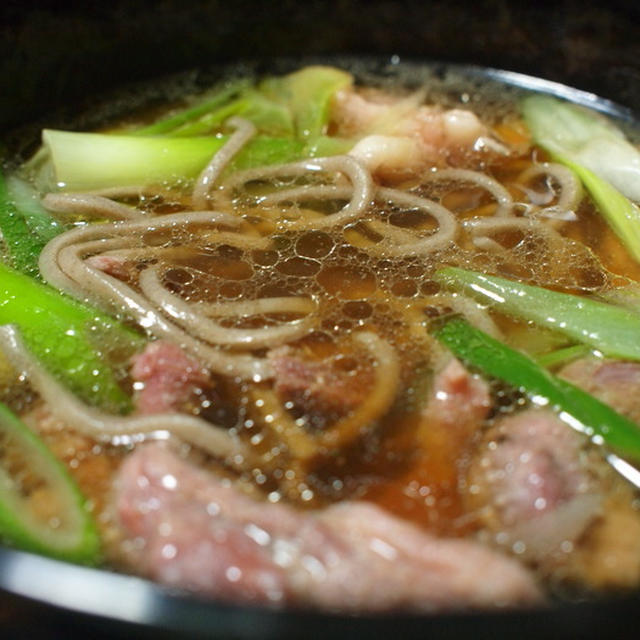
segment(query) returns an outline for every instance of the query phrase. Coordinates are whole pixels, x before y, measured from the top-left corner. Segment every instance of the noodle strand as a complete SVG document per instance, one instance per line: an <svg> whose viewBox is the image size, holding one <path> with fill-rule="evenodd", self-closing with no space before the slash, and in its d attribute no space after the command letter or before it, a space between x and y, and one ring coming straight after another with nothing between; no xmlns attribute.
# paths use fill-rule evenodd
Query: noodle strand
<svg viewBox="0 0 640 640"><path fill-rule="evenodd" d="M117 437L152 436L160 432L166 431L220 459L224 459L236 466L246 465L252 456L247 447L228 431L194 416L175 413L170 413L125 417L106 414L84 404L51 376L25 348L16 329L10 325L0 326L0 347L18 370L28 377L30 382L50 408L53 414L69 427L78 432L96 439L112 439Z"/></svg>
<svg viewBox="0 0 640 640"><path fill-rule="evenodd" d="M227 123L237 129L223 147L213 157L207 166L201 172L195 185L192 196L194 207L201 209L207 209L209 204L209 191L221 174L224 169L231 161L234 155L238 153L256 133L256 127L249 121L238 117L228 119Z"/></svg>

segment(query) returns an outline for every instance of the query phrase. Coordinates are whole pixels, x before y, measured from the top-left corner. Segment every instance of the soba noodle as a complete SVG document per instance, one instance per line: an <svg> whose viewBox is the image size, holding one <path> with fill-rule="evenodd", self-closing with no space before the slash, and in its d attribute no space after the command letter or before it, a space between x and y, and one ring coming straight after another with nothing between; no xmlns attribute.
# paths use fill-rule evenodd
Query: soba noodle
<svg viewBox="0 0 640 640"><path fill-rule="evenodd" d="M143 439L143 437L161 438L168 433L195 445L214 456L228 461L231 465L243 468L252 461L252 453L227 431L199 418L182 414L165 414L131 417L113 416L99 412L94 408L84 405L53 378L30 356L21 341L17 331L12 326L5 326L0 329L0 346L18 370L29 378L30 382L52 409L56 416L65 424L79 433L86 434L98 440L112 439L125 443Z"/></svg>

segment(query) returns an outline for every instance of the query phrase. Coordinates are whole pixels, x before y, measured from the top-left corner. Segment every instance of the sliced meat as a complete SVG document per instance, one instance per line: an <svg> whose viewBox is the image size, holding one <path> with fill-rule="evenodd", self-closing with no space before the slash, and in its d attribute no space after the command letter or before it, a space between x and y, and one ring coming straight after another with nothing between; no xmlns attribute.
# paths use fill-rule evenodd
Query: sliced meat
<svg viewBox="0 0 640 640"><path fill-rule="evenodd" d="M416 138L422 142L427 149L433 149L434 153L449 148L457 146L472 147L478 138L487 133L486 128L472 111L460 109L442 110L437 108L422 106L413 114L396 125L396 131L401 134Z"/></svg>
<svg viewBox="0 0 640 640"><path fill-rule="evenodd" d="M416 173L428 166L447 164L456 166L468 158L469 153L500 149L501 154L509 151L490 137L488 131L472 111L461 109L444 110L439 107L420 105L420 96L398 97L379 92L368 92L364 94L349 87L336 93L332 111L332 120L338 134L347 137L362 137L349 153L361 160L375 175L387 179L403 179L407 172Z"/></svg>
<svg viewBox="0 0 640 640"><path fill-rule="evenodd" d="M585 358L574 361L562 369L559 375L579 387L601 400L632 420L640 424L640 395L638 391L640 387L640 363L590 358Z"/></svg>
<svg viewBox="0 0 640 640"><path fill-rule="evenodd" d="M420 96L416 94L408 97L397 97L385 93L371 91L364 93L348 88L340 91L335 96L332 111L332 120L341 135L352 136L375 133L415 138L436 153L448 146L457 145L471 145L482 135L487 133L486 128L472 111L461 109L444 110L439 107L420 105Z"/></svg>
<svg viewBox="0 0 640 640"><path fill-rule="evenodd" d="M588 489L589 481L580 464L580 450L583 445L582 439L552 413L544 410L529 410L505 418L499 422L494 446L490 447L488 456L482 463L487 470L486 477L491 486L501 513L501 520L505 525L510 526L555 509L561 503Z"/></svg>
<svg viewBox="0 0 640 640"><path fill-rule="evenodd" d="M283 400L292 402L299 407L307 414L315 415L314 426L324 426L322 422L330 422L347 414L356 408L365 400L373 382L373 374L370 368L343 369L336 358L330 358L319 360L308 358L289 347L283 347L271 351L268 356L275 375L274 389Z"/></svg>
<svg viewBox="0 0 640 640"><path fill-rule="evenodd" d="M407 136L397 136L375 134L364 137L355 144L348 153L362 162L372 174L379 178L398 180L405 176L414 175L424 168L425 160L423 149L417 140Z"/></svg>
<svg viewBox="0 0 640 640"><path fill-rule="evenodd" d="M118 512L127 533L139 543L135 570L165 584L233 602L275 603L349 612L403 610L419 611L531 604L541 601L540 593L529 573L516 563L471 541L438 539L368 503L344 503L316 512L299 512L288 506L254 501L217 477L195 468L156 443L136 450L124 463L119 479Z"/></svg>
<svg viewBox="0 0 640 640"><path fill-rule="evenodd" d="M91 267L121 280L128 281L130 276L125 259L119 257L106 255L95 255L89 257L85 260L86 264Z"/></svg>
<svg viewBox="0 0 640 640"><path fill-rule="evenodd" d="M448 438L454 438L460 445L460 440L465 441L475 432L488 414L491 407L491 401L488 384L481 378L473 375L456 359L451 359L440 372L436 374L430 398L422 412L423 419L421 429L425 433L438 429L446 433Z"/></svg>
<svg viewBox="0 0 640 640"><path fill-rule="evenodd" d="M396 105L396 115L406 116L407 113L414 111L417 107L414 101L408 101L398 109L398 99L393 99L390 95L380 92L369 92L365 94L351 88L346 88L336 92L332 103L331 116L333 126L337 128L339 135L350 137L380 129L393 106Z"/></svg>
<svg viewBox="0 0 640 640"><path fill-rule="evenodd" d="M571 563L564 572L578 583L585 583L596 589L635 589L640 579L640 504L637 500L638 492L602 462L601 476L604 487L604 499L600 516L576 548ZM560 371L560 376L595 396L640 425L640 364L636 363L595 358L584 358L572 362Z"/></svg>
<svg viewBox="0 0 640 640"><path fill-rule="evenodd" d="M168 341L158 340L149 344L142 353L134 357L131 375L134 380L134 387L137 391L135 400L137 412L141 414L152 414L178 410L200 387L212 384L209 375L199 363L185 354L179 346Z"/></svg>
<svg viewBox="0 0 640 640"><path fill-rule="evenodd" d="M586 467L583 453L585 438L560 421L552 411L542 409L531 409L500 419L487 436L470 471L469 485L472 498L490 529L499 533L498 539L531 559L541 560L543 555L556 550L565 542L573 543L599 513L601 498Z"/></svg>

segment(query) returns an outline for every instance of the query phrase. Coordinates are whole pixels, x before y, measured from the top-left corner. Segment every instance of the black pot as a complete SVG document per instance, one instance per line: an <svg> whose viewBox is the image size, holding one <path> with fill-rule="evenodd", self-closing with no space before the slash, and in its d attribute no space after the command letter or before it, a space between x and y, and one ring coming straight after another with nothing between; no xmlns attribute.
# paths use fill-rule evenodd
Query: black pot
<svg viewBox="0 0 640 640"><path fill-rule="evenodd" d="M598 3L565 0L528 2L447 0L423 1L372 0L368 2L300 0L219 2L212 0L183 1L41 2L5 2L0 9L0 127L5 145L21 147L32 129L27 124L69 122L99 94L105 95L121 84L140 83L175 72L249 59L268 66L274 58L309 56L368 55L384 66L392 56L505 69L562 82L621 104L621 109L606 101L597 103L602 109L629 119L640 104L640 6L620 0ZM427 616L348 617L225 606L173 594L143 580L60 563L0 547L0 632L4 637L65 638L80 631L91 637L197 637L258 639L300 637L452 637L593 638L632 636L640 608L640 594L592 603L563 604L537 611ZM528 80L509 76L505 79L520 84Z"/></svg>

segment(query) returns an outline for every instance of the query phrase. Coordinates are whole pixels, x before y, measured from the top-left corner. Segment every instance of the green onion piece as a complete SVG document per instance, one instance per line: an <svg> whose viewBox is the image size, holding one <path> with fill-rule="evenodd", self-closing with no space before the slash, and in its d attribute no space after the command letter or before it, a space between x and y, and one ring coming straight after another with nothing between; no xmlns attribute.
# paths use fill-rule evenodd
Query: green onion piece
<svg viewBox="0 0 640 640"><path fill-rule="evenodd" d="M50 153L56 182L60 188L73 191L91 190L119 186L130 186L177 181L196 177L228 139L228 136L192 137L146 137L44 130L43 140ZM246 168L268 164L292 161L298 159L303 150L303 143L290 138L274 138L259 136L250 141L235 157L234 166Z"/></svg>
<svg viewBox="0 0 640 640"><path fill-rule="evenodd" d="M579 344L555 350L539 356L535 358L536 362L541 366L548 368L553 368L579 358L586 356L590 353L589 347Z"/></svg>
<svg viewBox="0 0 640 640"><path fill-rule="evenodd" d="M354 141L349 139L327 136L320 136L307 139L304 153L303 154L304 157L324 157L336 155L345 154L353 147Z"/></svg>
<svg viewBox="0 0 640 640"><path fill-rule="evenodd" d="M201 118L192 122L188 122L166 135L173 137L190 137L207 135L211 135L215 129L221 127L225 120L231 117L243 113L248 107L248 101L241 97L208 113Z"/></svg>
<svg viewBox="0 0 640 640"><path fill-rule="evenodd" d="M272 136L287 136L303 140L324 134L328 122L331 100L336 91L352 83L354 78L350 74L339 69L326 66L310 66L284 76L267 78L254 88L246 81L229 85L217 91L214 95L153 124L133 132L134 135L202 136L221 126L228 117L238 115L254 123L260 133Z"/></svg>
<svg viewBox="0 0 640 640"><path fill-rule="evenodd" d="M293 115L290 109L286 106L270 99L257 90L249 90L244 94L244 99L246 106L239 113L240 116L251 121L261 133L272 136L286 136L293 137L295 134Z"/></svg>
<svg viewBox="0 0 640 640"><path fill-rule="evenodd" d="M233 116L239 116L252 122L261 133L272 136L284 136L293 137L294 131L292 117L289 109L283 105L268 99L256 90L248 89L237 99L211 112L194 122L188 123L171 132L171 136L190 136L206 134L221 126L225 120Z"/></svg>
<svg viewBox="0 0 640 640"><path fill-rule="evenodd" d="M72 132L52 130L43 130L43 142L50 153L56 183L62 188L73 191L91 190L116 186L132 186L191 178L197 175L212 157L226 142L226 137L171 138Z"/></svg>
<svg viewBox="0 0 640 640"><path fill-rule="evenodd" d="M249 86L249 81L245 78L214 89L212 95L208 95L194 104L178 111L147 126L131 131L131 135L149 136L153 135L174 134L179 128L199 119L212 111L216 110L229 101L233 99Z"/></svg>
<svg viewBox="0 0 640 640"><path fill-rule="evenodd" d="M24 218L31 232L45 244L68 228L52 216L40 203L40 194L26 181L15 176L9 176L6 181L7 191L16 208Z"/></svg>
<svg viewBox="0 0 640 640"><path fill-rule="evenodd" d="M19 271L31 276L39 276L38 257L46 242L30 227L23 212L17 209L13 199L9 193L4 177L0 173L0 231L8 256L8 262Z"/></svg>
<svg viewBox="0 0 640 640"><path fill-rule="evenodd" d="M86 502L75 483L65 468L55 457L40 438L18 419L5 405L0 403L0 496L0 539L12 546L58 558L85 564L96 564L100 556L100 545L97 529L87 509ZM38 513L37 503L48 513L44 515Z"/></svg>
<svg viewBox="0 0 640 640"><path fill-rule="evenodd" d="M548 328L570 337L574 340L591 346L609 356L640 361L640 314L591 299L558 292L506 279L452 267L447 267L436 272L434 279L445 286L475 298L501 312Z"/></svg>
<svg viewBox="0 0 640 640"><path fill-rule="evenodd" d="M621 454L640 461L640 428L635 424L589 394L550 373L522 353L515 351L472 326L461 318L453 318L435 331L435 336L458 357L485 374L503 381L527 394L535 403L549 406L558 412L561 419L592 437L597 436Z"/></svg>
<svg viewBox="0 0 640 640"><path fill-rule="evenodd" d="M111 368L106 362L112 356L121 362L145 345L146 340L117 321L54 290L0 263L0 324L14 324L19 328L27 346L46 368L86 402L113 413L125 413L131 409L131 400L121 389Z"/></svg>
<svg viewBox="0 0 640 640"><path fill-rule="evenodd" d="M580 178L608 223L634 258L640 261L640 210L629 198L640 202L640 152L627 141L621 131L601 116L574 105L546 96L531 96L522 101L522 112L535 142L547 150L555 159L571 168Z"/></svg>
<svg viewBox="0 0 640 640"><path fill-rule="evenodd" d="M295 161L304 157L304 143L292 138L278 138L258 137L245 146L235 157L231 163L230 170L232 171L270 165L279 164Z"/></svg>
<svg viewBox="0 0 640 640"><path fill-rule="evenodd" d="M265 79L259 86L259 90L269 98L287 105L291 111L295 126L296 136L301 139L314 138L326 133L325 129L329 119L331 100L337 91L352 84L353 78L349 73L333 67L325 66L309 66L285 76Z"/></svg>
<svg viewBox="0 0 640 640"><path fill-rule="evenodd" d="M619 238L629 252L636 260L640 261L640 208L632 202L610 184L588 169L556 154L556 159L571 168L580 178L609 225Z"/></svg>

